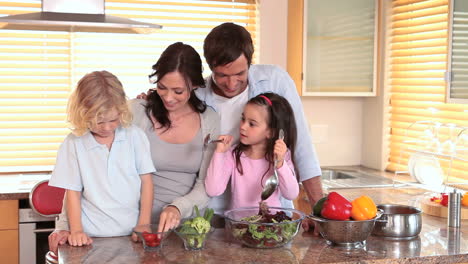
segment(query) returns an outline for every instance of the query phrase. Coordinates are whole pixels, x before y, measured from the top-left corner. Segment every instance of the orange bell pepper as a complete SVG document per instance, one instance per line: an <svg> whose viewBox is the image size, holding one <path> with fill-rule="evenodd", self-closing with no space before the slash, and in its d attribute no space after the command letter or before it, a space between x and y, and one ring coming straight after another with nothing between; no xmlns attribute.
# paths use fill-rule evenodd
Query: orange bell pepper
<svg viewBox="0 0 468 264"><path fill-rule="evenodd" d="M468 193L465 193L463 197L461 202L463 206L468 206Z"/></svg>
<svg viewBox="0 0 468 264"><path fill-rule="evenodd" d="M364 195L352 201L351 217L355 220L367 220L371 219L375 217L377 213L377 208L375 204L371 198L365 195Z"/></svg>

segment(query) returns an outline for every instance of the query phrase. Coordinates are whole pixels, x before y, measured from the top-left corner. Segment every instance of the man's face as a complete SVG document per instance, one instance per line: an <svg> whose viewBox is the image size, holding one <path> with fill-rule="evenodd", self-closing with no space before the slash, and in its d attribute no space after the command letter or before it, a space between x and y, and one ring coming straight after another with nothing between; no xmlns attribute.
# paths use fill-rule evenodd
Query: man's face
<svg viewBox="0 0 468 264"><path fill-rule="evenodd" d="M217 94L224 97L231 98L238 95L244 91L247 87L248 83L248 72L249 66L247 60L243 54L232 62L225 65L215 67L212 72L213 72L212 77L215 86L213 90Z"/></svg>

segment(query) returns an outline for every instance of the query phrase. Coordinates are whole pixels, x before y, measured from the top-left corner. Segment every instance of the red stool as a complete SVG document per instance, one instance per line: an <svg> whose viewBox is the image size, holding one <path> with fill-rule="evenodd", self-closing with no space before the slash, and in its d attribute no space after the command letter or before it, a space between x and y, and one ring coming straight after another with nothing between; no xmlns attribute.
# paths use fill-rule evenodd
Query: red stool
<svg viewBox="0 0 468 264"><path fill-rule="evenodd" d="M30 193L29 198L30 205L33 210L40 215L48 217L55 216L59 215L61 211L63 203L64 193L65 195L65 189L54 187L48 185L49 180L45 180L36 184L32 189Z"/></svg>
<svg viewBox="0 0 468 264"><path fill-rule="evenodd" d="M65 192L65 189L54 187L48 185L49 180L45 180L36 184L32 189L29 196L29 202L32 209L38 214L47 217L58 216L62 210L63 200ZM50 250L46 255L46 264L54 264L58 263L58 257Z"/></svg>

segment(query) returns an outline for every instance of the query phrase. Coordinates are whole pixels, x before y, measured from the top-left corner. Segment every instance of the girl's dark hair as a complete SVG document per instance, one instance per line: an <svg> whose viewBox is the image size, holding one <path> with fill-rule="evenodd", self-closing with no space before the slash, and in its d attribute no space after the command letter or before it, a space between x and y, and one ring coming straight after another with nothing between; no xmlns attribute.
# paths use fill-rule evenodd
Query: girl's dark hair
<svg viewBox="0 0 468 264"><path fill-rule="evenodd" d="M242 26L229 22L220 25L212 29L205 39L203 48L205 58L211 70L218 66L223 66L234 61L243 54L246 58L249 66L251 65L254 51L253 41L249 32Z"/></svg>
<svg viewBox="0 0 468 264"><path fill-rule="evenodd" d="M150 77L157 76L157 82L163 78L167 74L173 72L179 72L185 80L186 85L188 90L192 87L205 87L205 81L202 75L202 62L200 56L192 46L180 42L176 42L165 49L156 63L151 67L154 71ZM168 112L163 103L162 100L157 92L152 92L147 96L146 114L153 124L154 125L151 114L161 126L161 128L165 127L167 131L171 126L171 122L168 115ZM200 100L197 97L192 89L188 103L195 112L202 113L206 110L206 105Z"/></svg>
<svg viewBox="0 0 468 264"><path fill-rule="evenodd" d="M267 124L272 136L267 140L265 158L270 164L264 175L273 167L274 159L274 148L275 142L279 137L279 130L284 129L284 141L290 151L291 159L294 160L294 155L297 137L297 133L296 124L292 108L288 101L283 97L274 93L263 93L249 100L246 104L253 104L265 107L267 109L268 115ZM240 158L241 154L247 150L250 146L240 143L233 149L233 155L236 161L236 167L240 174L243 174L242 163L241 165ZM265 99L264 97L268 98L269 100Z"/></svg>

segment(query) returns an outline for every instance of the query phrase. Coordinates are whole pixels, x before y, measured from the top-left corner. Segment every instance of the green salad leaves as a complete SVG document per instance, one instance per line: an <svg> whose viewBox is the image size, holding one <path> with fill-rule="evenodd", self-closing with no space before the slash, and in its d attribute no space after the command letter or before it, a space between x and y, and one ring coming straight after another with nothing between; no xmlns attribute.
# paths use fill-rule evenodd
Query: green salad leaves
<svg viewBox="0 0 468 264"><path fill-rule="evenodd" d="M267 214L259 215L254 215L242 218L241 221L249 222L249 224L234 224L232 227L232 232L235 237L254 247L276 247L288 242L297 232L299 223L291 220L291 218L286 215L284 211L278 211L275 215Z"/></svg>

